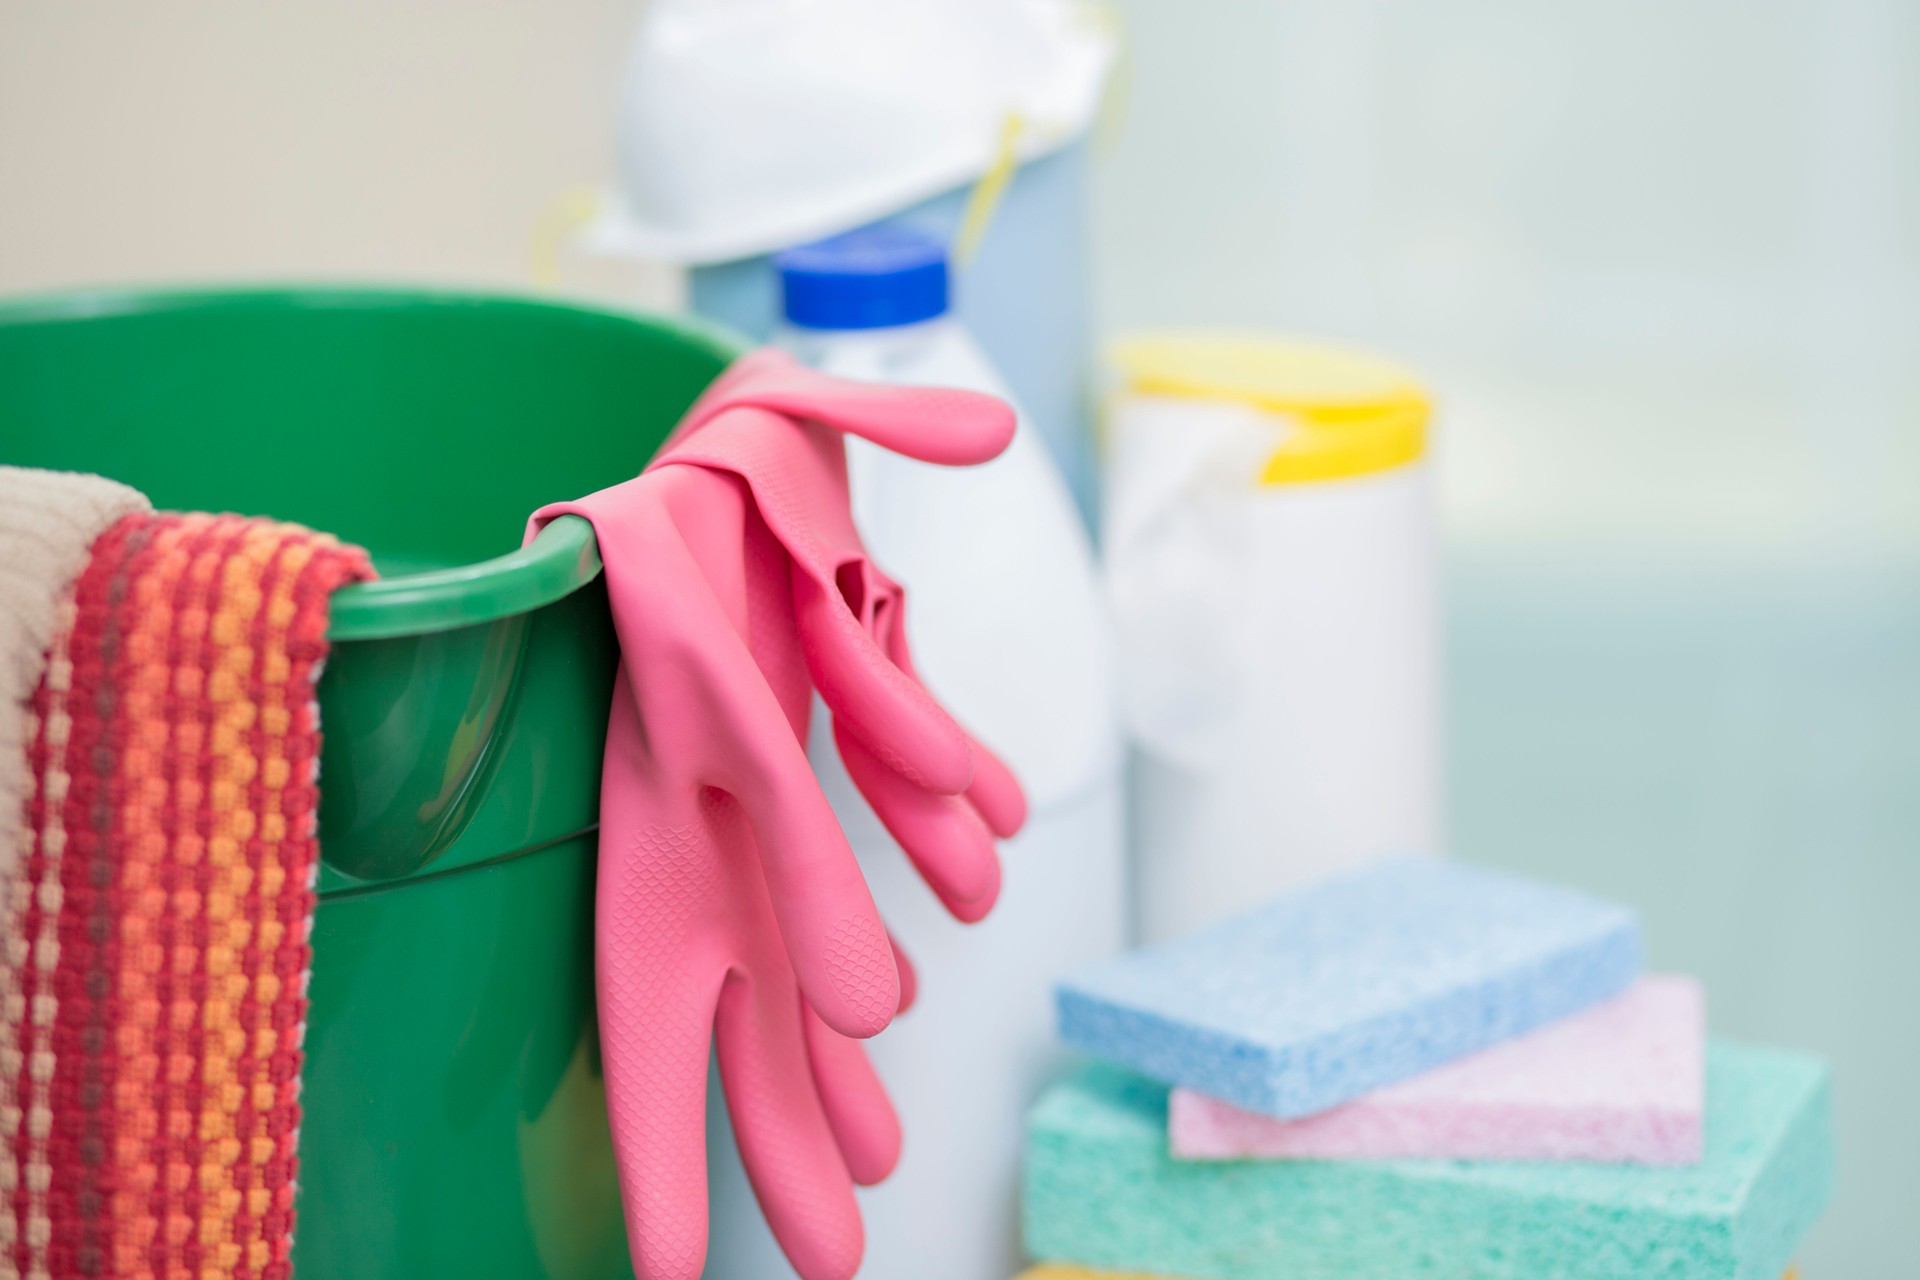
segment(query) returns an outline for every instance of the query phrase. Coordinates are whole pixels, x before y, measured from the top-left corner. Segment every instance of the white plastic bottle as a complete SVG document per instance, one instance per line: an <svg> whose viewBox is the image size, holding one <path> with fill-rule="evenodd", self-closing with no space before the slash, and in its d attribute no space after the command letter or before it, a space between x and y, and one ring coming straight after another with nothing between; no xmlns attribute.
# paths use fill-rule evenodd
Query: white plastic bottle
<svg viewBox="0 0 1920 1280"><path fill-rule="evenodd" d="M1127 923L1122 747L1111 639L1092 549L1068 491L1040 440L1023 421L1004 455L978 468L946 468L904 458L853 438L847 441L854 516L874 561L908 589L907 623L918 671L935 696L1014 770L1026 790L1030 816L1023 833L1002 845L1003 887L996 909L979 925L961 926L944 912L847 778L832 743L825 707L817 706L810 755L889 924L917 968L917 1004L867 1046L899 1112L905 1137L902 1164L887 1182L861 1194L868 1243L861 1275L876 1280L998 1280L1017 1271L1017 1185L1024 1110L1061 1059L1053 1034L1051 985L1065 971L1122 947ZM947 314L944 246L915 231L886 226L783 254L787 319L781 342L814 367L852 378L1008 393L969 337ZM758 1278L788 1274L747 1192L730 1144L710 1143L715 1201L708 1274Z"/></svg>

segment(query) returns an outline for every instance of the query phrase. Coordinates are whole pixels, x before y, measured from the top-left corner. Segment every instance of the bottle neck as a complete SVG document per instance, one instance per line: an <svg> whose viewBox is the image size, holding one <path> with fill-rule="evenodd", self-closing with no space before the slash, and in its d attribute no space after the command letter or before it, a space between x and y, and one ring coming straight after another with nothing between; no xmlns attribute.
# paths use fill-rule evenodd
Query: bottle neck
<svg viewBox="0 0 1920 1280"><path fill-rule="evenodd" d="M880 381L895 381L899 370L925 361L935 349L945 344L954 330L950 313L910 324L866 329L816 329L784 324L776 341L811 366L826 368L841 375Z"/></svg>

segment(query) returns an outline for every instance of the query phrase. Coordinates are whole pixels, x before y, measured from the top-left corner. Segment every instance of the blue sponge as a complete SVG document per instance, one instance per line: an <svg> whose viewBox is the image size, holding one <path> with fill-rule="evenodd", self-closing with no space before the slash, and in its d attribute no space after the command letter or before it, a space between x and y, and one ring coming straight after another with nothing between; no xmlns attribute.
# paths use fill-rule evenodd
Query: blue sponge
<svg viewBox="0 0 1920 1280"><path fill-rule="evenodd" d="M1280 898L1255 912L1181 940L1093 965L1066 978L1056 992L1061 1036L1085 1052L1261 1113L1283 1118L1311 1114L1527 1031L1621 992L1641 971L1641 943L1634 913L1590 897L1446 860L1406 858L1389 860Z"/></svg>
<svg viewBox="0 0 1920 1280"><path fill-rule="evenodd" d="M1212 1280L1777 1280L1831 1192L1832 1156L1826 1069L1810 1057L1715 1043L1707 1053L1706 1151L1701 1165L1679 1168L1533 1163L1255 1161L1230 1163L1175 1161L1167 1151L1167 1089L1114 1067L1090 1066L1043 1097L1030 1116L1023 1196L1025 1244L1034 1259Z"/></svg>

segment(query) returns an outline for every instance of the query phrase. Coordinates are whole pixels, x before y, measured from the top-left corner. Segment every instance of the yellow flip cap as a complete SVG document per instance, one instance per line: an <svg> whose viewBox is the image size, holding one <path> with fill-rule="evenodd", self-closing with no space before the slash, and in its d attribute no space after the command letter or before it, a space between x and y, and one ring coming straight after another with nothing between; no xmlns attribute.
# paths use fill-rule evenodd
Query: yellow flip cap
<svg viewBox="0 0 1920 1280"><path fill-rule="evenodd" d="M1424 455L1431 407L1424 388L1404 368L1372 354L1331 345L1273 336L1194 333L1139 336L1117 342L1110 353L1130 392L1155 396L1232 401L1290 417L1299 425L1269 458L1260 482L1272 485L1333 480L1367 475L1411 463Z"/></svg>

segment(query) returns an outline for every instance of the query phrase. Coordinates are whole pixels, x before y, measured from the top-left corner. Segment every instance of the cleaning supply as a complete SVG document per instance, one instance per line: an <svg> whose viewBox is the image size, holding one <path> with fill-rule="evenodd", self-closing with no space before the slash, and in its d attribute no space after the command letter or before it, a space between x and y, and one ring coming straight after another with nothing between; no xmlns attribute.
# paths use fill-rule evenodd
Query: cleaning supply
<svg viewBox="0 0 1920 1280"><path fill-rule="evenodd" d="M865 1192L869 1275L955 1280L1007 1273L1017 1262L1016 1196L1021 1118L1058 1063L1047 988L1051 979L1121 948L1126 918L1120 748L1108 636L1090 546L1061 480L1023 415L1005 452L980 468L932 466L852 438L846 450L854 519L872 559L911 590L915 670L958 720L999 752L1027 789L1028 825L1001 849L1004 883L993 916L974 926L959 925L903 866L889 828L841 765L839 713L814 725L809 755L858 855L882 914L910 946L919 978L917 1007L868 1045L909 1137L900 1167L886 1183ZM857 233L781 256L789 324L781 339L807 363L832 374L877 383L962 387L1004 396L1006 390L948 311L945 247L924 236L895 229ZM715 1274L770 1275L770 1251L735 1178L715 1190L741 1226L714 1247Z"/></svg>
<svg viewBox="0 0 1920 1280"><path fill-rule="evenodd" d="M1505 874L1434 859L1389 859L1294 892L1236 919L1180 940L1088 966L1063 979L1057 990L1060 1035L1075 1048L1260 1113L1283 1118L1311 1114L1544 1025L1622 992L1640 973L1641 945L1638 918L1626 908Z"/></svg>
<svg viewBox="0 0 1920 1280"><path fill-rule="evenodd" d="M893 947L803 751L815 689L834 712L837 742L860 786L949 909L975 919L991 908L999 883L992 840L1020 827L1024 801L1010 774L951 721L915 679L905 644L902 593L867 561L848 513L840 430L954 465L985 461L1005 448L1014 424L1003 404L969 392L863 387L812 374L771 350L742 360L698 401L664 451L639 478L580 500L542 507L529 524L530 543L550 519L575 514L593 521L622 650L604 765L596 921L598 998L609 1107L636 1272L645 1280L698 1276L705 1261L704 1096L710 1031L742 1159L773 1233L804 1280L850 1277L862 1259L862 1228L851 1185L883 1179L899 1155L900 1127L855 1038L874 1035L893 1018L903 994Z"/></svg>
<svg viewBox="0 0 1920 1280"><path fill-rule="evenodd" d="M318 736L315 684L325 655L330 592L372 574L365 553L299 527L242 517L143 513L144 503L91 480L66 486L79 506L49 532L55 539L116 509L135 508L100 534L59 609L42 678L33 694L25 843L4 894L0 994L0 1271L49 1278L154 1273L286 1275L293 1237L302 1054L315 897Z"/></svg>
<svg viewBox="0 0 1920 1280"><path fill-rule="evenodd" d="M1109 409L1102 548L1120 648L1123 701L1134 752L1132 811L1143 937L1150 943L1178 937L1298 884L1383 854L1444 852L1440 755L1440 656L1425 391L1401 368L1371 355L1277 338L1192 334L1137 338L1115 347L1122 384Z"/></svg>
<svg viewBox="0 0 1920 1280"><path fill-rule="evenodd" d="M45 672L48 651L59 622L62 598L87 561L88 548L101 533L124 516L151 510L146 498L131 488L94 475L0 465L0 599L7 606L0 613L0 886L7 883L17 863L25 821L25 802L32 782L26 750L32 732L30 702Z"/></svg>
<svg viewBox="0 0 1920 1280"><path fill-rule="evenodd" d="M1275 1121L1187 1089L1175 1088L1170 1099L1170 1149L1176 1158L1205 1160L1403 1158L1567 1161L1677 1165L1697 1163L1703 1148L1705 1019L1701 988L1692 978L1652 974L1603 1004L1310 1117Z"/></svg>
<svg viewBox="0 0 1920 1280"><path fill-rule="evenodd" d="M1804 1055L1713 1042L1707 1053L1707 1147L1702 1163L1690 1168L1655 1169L1605 1165L1404 1161L1277 1161L1204 1164L1176 1161L1166 1152L1166 1088L1111 1066L1093 1065L1051 1091L1031 1116L1023 1204L1027 1247L1034 1258L1208 1280L1295 1280L1299 1277L1389 1277L1410 1280L1762 1280L1779 1277L1832 1192L1832 1139L1827 1068Z"/></svg>
<svg viewBox="0 0 1920 1280"><path fill-rule="evenodd" d="M1010 383L1083 508L1090 513L1096 478L1087 392L1092 334L1088 237L1093 128L1118 43L1114 22L1081 0L759 0L661 0L644 8L631 50L620 109L620 187L586 235L589 250L686 266L689 308L758 341L769 340L781 316L779 276L769 257L776 251L876 223L909 226L949 242L972 239L960 315Z"/></svg>

